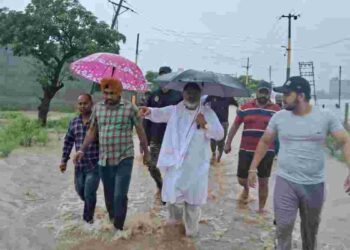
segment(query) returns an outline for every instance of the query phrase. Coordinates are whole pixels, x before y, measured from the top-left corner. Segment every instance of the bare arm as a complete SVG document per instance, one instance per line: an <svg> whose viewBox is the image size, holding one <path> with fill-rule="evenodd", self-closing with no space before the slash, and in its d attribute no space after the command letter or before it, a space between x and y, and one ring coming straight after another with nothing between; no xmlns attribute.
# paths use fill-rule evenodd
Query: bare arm
<svg viewBox="0 0 350 250"><path fill-rule="evenodd" d="M257 168L259 164L265 155L268 149L270 144L273 142L276 135L276 133L271 130L267 129L264 133L259 142L255 151L254 156L249 169L248 174L248 183L250 187L255 188L257 180Z"/></svg>
<svg viewBox="0 0 350 250"><path fill-rule="evenodd" d="M226 144L231 145L232 141L238 130L240 126L240 124L233 123L229 131L229 133L227 137Z"/></svg>
<svg viewBox="0 0 350 250"><path fill-rule="evenodd" d="M238 123L234 122L231 127L229 131L229 132L224 148L224 152L227 154L231 152L231 147L232 141L239 128L240 124L241 123Z"/></svg>
<svg viewBox="0 0 350 250"><path fill-rule="evenodd" d="M135 127L136 131L140 141L140 147L142 147L143 152L148 152L148 142L146 134L144 129L142 125L143 124L136 124Z"/></svg>
<svg viewBox="0 0 350 250"><path fill-rule="evenodd" d="M140 141L140 147L142 148L143 156L143 163L146 165L148 165L150 161L150 153L149 153L147 137L143 127L141 123L137 123L139 124L135 124L135 128Z"/></svg>
<svg viewBox="0 0 350 250"><path fill-rule="evenodd" d="M346 164L347 164L348 172L348 174L345 179L344 184L344 188L346 193L350 195L350 137L347 131L343 130L338 130L334 132L331 132L331 135L342 145L342 149Z"/></svg>
<svg viewBox="0 0 350 250"><path fill-rule="evenodd" d="M256 171L259 164L265 155L269 147L274 140L276 135L276 133L270 130L265 130L265 131L259 142L255 151L253 159L251 163L250 168L249 170L254 171Z"/></svg>

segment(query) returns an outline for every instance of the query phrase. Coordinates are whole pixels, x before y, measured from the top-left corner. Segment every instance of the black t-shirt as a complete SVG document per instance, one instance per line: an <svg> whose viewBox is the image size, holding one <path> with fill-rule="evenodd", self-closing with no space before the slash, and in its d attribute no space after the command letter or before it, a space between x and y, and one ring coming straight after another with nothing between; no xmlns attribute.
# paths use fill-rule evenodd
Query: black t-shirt
<svg viewBox="0 0 350 250"><path fill-rule="evenodd" d="M145 106L150 107L160 108L165 107L171 105L175 105L182 101L182 93L174 90L169 90L169 91L165 93L161 90L160 89L150 94L148 99ZM161 143L163 139L166 127L166 123L154 123L148 120L145 120L145 128L148 140L157 141L155 142Z"/></svg>
<svg viewBox="0 0 350 250"><path fill-rule="evenodd" d="M229 106L231 105L238 106L238 104L234 98L228 97L224 97L208 96L205 102L208 103L210 103L210 107L211 107L218 117L220 122L222 123L224 122L228 122L229 110Z"/></svg>

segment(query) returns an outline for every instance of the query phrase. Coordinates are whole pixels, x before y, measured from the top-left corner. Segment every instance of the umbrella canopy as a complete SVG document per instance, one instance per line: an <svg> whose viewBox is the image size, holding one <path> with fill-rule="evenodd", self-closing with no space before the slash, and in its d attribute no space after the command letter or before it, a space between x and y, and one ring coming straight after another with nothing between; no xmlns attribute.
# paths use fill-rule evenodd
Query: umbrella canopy
<svg viewBox="0 0 350 250"><path fill-rule="evenodd" d="M80 59L70 64L70 70L72 74L83 78L91 81L99 83L102 79L108 77L112 77L118 79L122 82L124 89L134 91L143 92L147 92L147 84L143 74L140 68L136 64L129 60L119 55L111 53L96 53Z"/></svg>
<svg viewBox="0 0 350 250"><path fill-rule="evenodd" d="M155 79L155 82L157 82L163 87L180 91L183 91L183 87L189 82L195 82L199 84L202 89L202 95L208 95L224 97L249 97L250 95L248 89L241 83L235 78L227 74L223 74L206 71L199 71L190 69L182 72L176 73L171 73L160 76Z"/></svg>

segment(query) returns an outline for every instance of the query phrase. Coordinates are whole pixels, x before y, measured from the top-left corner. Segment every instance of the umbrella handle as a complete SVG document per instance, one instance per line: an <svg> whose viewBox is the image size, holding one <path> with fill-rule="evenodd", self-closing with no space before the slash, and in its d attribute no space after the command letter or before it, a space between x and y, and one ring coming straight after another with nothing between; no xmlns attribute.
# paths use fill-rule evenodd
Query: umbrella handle
<svg viewBox="0 0 350 250"><path fill-rule="evenodd" d="M91 96L92 95L94 94L95 84L97 83L93 82L90 92Z"/></svg>
<svg viewBox="0 0 350 250"><path fill-rule="evenodd" d="M113 77L115 71L115 67L113 65L112 70L111 78L112 77Z"/></svg>

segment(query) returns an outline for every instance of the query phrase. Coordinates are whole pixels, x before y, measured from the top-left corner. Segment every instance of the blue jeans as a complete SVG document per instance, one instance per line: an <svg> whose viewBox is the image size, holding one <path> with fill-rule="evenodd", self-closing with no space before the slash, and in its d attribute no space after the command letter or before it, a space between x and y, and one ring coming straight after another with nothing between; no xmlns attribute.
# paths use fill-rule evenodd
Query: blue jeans
<svg viewBox="0 0 350 250"><path fill-rule="evenodd" d="M123 230L124 223L126 218L127 210L128 197L127 196L129 189L131 177L133 162L133 158L128 158L123 160L117 165L99 166L99 171L104 188L105 203L107 211L108 211L110 220L113 221L114 226L118 229Z"/></svg>
<svg viewBox="0 0 350 250"><path fill-rule="evenodd" d="M96 168L91 170L87 170L83 168L81 169L75 168L75 187L76 191L84 203L83 219L88 222L92 222L94 215L96 204L96 194L99 184L100 179L97 166Z"/></svg>

